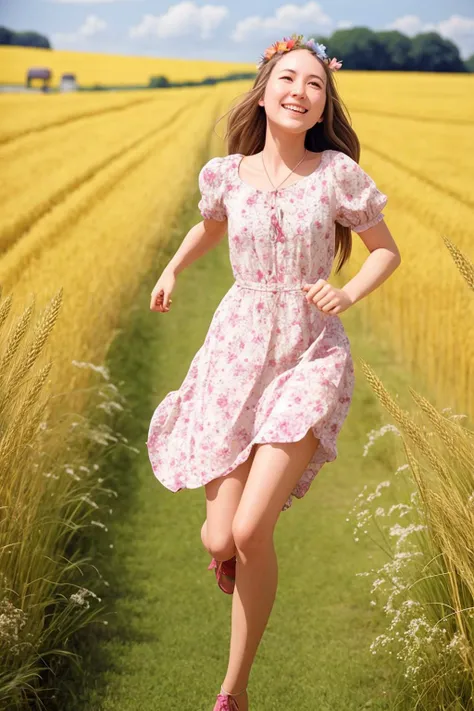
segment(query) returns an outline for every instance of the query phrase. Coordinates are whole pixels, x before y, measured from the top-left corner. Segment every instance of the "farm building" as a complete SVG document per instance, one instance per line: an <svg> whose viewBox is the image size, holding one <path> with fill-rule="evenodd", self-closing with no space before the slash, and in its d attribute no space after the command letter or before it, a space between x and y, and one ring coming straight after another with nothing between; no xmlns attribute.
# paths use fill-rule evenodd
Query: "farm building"
<svg viewBox="0 0 474 711"><path fill-rule="evenodd" d="M60 91L64 92L71 91L77 91L77 79L75 74L71 73L63 73L61 77L60 84Z"/></svg>
<svg viewBox="0 0 474 711"><path fill-rule="evenodd" d="M27 88L31 86L31 82L35 80L39 80L43 82L43 89L47 88L52 78L52 72L49 68L43 67L32 67L27 70L26 84Z"/></svg>

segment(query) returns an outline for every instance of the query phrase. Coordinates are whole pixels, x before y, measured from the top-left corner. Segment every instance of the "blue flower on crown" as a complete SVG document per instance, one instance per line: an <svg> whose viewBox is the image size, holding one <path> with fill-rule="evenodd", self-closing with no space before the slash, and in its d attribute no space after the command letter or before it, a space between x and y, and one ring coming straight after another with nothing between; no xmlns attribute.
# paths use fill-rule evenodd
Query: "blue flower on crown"
<svg viewBox="0 0 474 711"><path fill-rule="evenodd" d="M312 38L303 43L317 54L320 58L324 60L328 58L326 51L326 46L322 44L317 42Z"/></svg>

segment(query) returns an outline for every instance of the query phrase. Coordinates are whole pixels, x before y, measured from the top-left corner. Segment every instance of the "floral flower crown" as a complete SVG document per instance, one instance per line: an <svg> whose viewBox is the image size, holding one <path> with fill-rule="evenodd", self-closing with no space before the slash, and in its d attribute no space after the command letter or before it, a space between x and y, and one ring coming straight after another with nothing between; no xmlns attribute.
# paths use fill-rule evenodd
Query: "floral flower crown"
<svg viewBox="0 0 474 711"><path fill-rule="evenodd" d="M331 61L326 53L326 48L323 44L318 43L312 38L305 40L303 35L292 34L291 37L284 37L283 40L278 40L267 48L256 65L257 69L261 69L275 54L281 54L295 48L307 48L314 52L331 70L335 71L340 69L342 65L342 60L338 60L334 57Z"/></svg>

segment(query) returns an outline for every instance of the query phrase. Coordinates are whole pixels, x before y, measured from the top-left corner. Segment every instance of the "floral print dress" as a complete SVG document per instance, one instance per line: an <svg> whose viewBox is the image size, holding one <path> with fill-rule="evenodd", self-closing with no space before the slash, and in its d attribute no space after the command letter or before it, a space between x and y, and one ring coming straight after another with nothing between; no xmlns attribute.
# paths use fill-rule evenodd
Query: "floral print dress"
<svg viewBox="0 0 474 711"><path fill-rule="evenodd" d="M159 481L172 492L200 487L218 477L226 476L248 458L255 443L297 442L311 429L320 442L313 457L281 510L289 509L294 497L303 497L323 464L337 458L337 438L349 410L354 386L354 370L349 341L339 316L325 314L306 300L302 285L329 278L334 258L335 221L360 233L382 220L387 196L378 190L373 180L354 160L338 150L324 150L317 170L288 186L270 191L257 189L240 179L239 165L244 156L238 153L210 159L201 169L198 180L202 198L198 206L203 217L228 221L227 228L230 260L235 281L218 304L203 343L195 355L179 389L169 392L156 408L150 422L147 445L152 470Z"/></svg>

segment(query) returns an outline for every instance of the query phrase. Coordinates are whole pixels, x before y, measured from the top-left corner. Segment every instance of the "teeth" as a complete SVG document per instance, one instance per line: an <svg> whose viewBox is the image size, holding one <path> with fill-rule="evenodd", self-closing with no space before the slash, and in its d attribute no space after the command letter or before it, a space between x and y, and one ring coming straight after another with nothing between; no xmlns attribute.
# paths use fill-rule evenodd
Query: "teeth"
<svg viewBox="0 0 474 711"><path fill-rule="evenodd" d="M283 105L283 107L289 110L300 113L305 113L305 111L306 110L302 109L288 105Z"/></svg>

